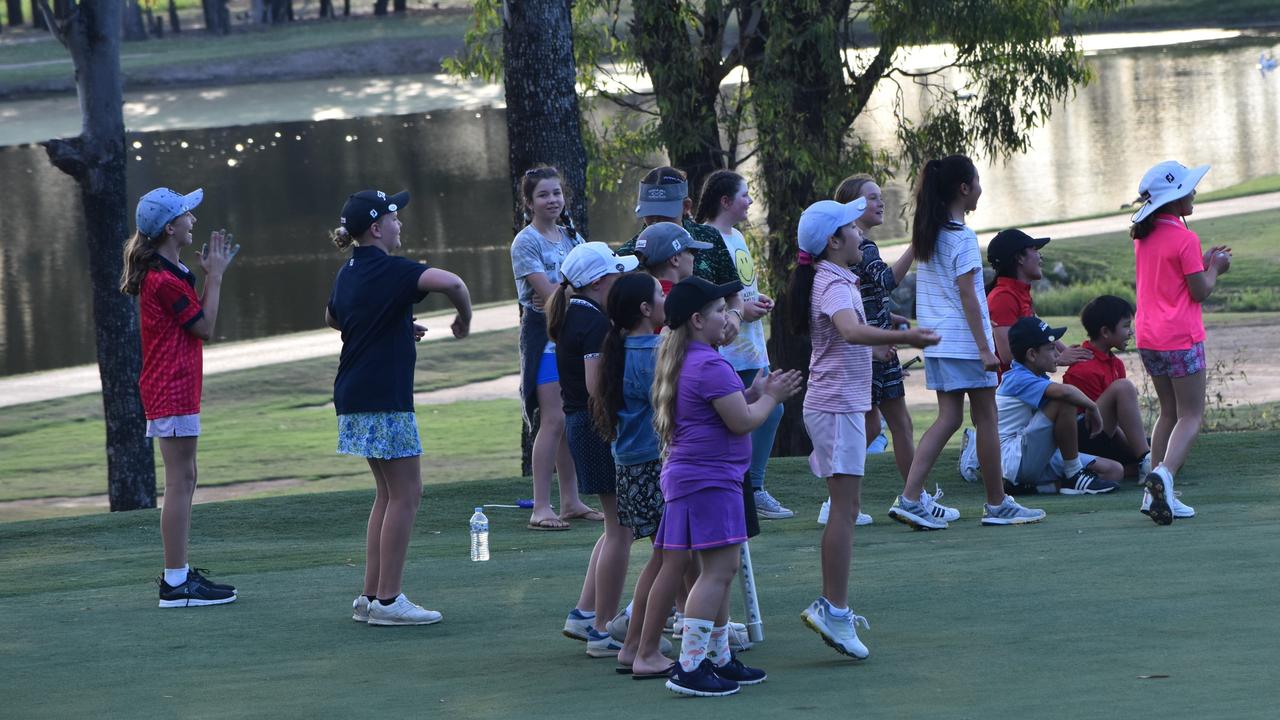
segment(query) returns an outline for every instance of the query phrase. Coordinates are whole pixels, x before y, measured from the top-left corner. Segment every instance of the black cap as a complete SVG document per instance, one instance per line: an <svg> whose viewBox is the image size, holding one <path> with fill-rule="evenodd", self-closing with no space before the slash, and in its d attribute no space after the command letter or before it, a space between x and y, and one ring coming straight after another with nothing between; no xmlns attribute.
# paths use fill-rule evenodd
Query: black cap
<svg viewBox="0 0 1280 720"><path fill-rule="evenodd" d="M666 325L675 330L687 322L692 315L698 312L709 303L717 299L724 298L741 291L744 287L740 282L735 281L721 285L714 284L700 277L692 276L675 284L665 299L665 311Z"/></svg>
<svg viewBox="0 0 1280 720"><path fill-rule="evenodd" d="M410 197L408 191L402 191L393 195L377 190L365 190L350 195L343 207L339 223L354 237L360 236L382 215L403 209L409 202Z"/></svg>
<svg viewBox="0 0 1280 720"><path fill-rule="evenodd" d="M1007 229L1000 232L993 238L988 246L987 253L988 261L995 270L1000 271L1003 265L1015 263L1018 254L1023 250L1032 247L1039 249L1049 242L1051 238L1034 238L1019 229Z"/></svg>
<svg viewBox="0 0 1280 720"><path fill-rule="evenodd" d="M1037 347L1060 340L1067 331L1066 327L1053 328L1036 316L1029 316L1018 319L1010 328L1008 338L1011 350L1015 356L1020 356L1025 350Z"/></svg>

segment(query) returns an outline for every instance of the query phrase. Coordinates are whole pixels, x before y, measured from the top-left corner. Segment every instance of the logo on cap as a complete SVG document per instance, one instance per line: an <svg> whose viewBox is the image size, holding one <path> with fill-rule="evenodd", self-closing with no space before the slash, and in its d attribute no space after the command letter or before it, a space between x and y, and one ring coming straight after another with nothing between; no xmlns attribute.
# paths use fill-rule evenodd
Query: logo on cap
<svg viewBox="0 0 1280 720"><path fill-rule="evenodd" d="M647 245L647 239L643 238L637 238L635 245L635 249L640 250L644 249Z"/></svg>
<svg viewBox="0 0 1280 720"><path fill-rule="evenodd" d="M381 191L376 191L378 198L385 201L387 198L385 192Z"/></svg>
<svg viewBox="0 0 1280 720"><path fill-rule="evenodd" d="M1170 183L1174 182L1175 178L1175 177L1172 173L1168 173L1164 176L1166 181Z"/></svg>
<svg viewBox="0 0 1280 720"><path fill-rule="evenodd" d="M666 193L663 189L659 188L652 188L648 190L647 194L650 199L663 199L666 197Z"/></svg>
<svg viewBox="0 0 1280 720"><path fill-rule="evenodd" d="M615 266L616 271L619 272L623 272L624 270L624 265L618 262Z"/></svg>
<svg viewBox="0 0 1280 720"><path fill-rule="evenodd" d="M375 218L375 219L378 217L378 213L376 209L371 209L369 212L370 217Z"/></svg>

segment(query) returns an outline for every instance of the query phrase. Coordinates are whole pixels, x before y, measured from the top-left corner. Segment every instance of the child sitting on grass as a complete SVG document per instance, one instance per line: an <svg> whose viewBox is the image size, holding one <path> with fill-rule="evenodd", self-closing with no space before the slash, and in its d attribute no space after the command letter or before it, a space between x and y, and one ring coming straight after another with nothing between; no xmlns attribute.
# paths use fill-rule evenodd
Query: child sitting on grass
<svg viewBox="0 0 1280 720"><path fill-rule="evenodd" d="M1113 491L1123 474L1123 467L1115 461L1078 453L1077 408L1084 409L1087 432L1095 436L1101 431L1103 422L1097 405L1076 387L1052 382L1048 375L1057 365L1059 358L1058 342L1067 328L1051 328L1036 316L1019 319L1009 330L1012 363L996 392L1002 463L1007 491L1011 494L1041 491L1052 492L1055 484L1062 495L1100 494Z"/></svg>

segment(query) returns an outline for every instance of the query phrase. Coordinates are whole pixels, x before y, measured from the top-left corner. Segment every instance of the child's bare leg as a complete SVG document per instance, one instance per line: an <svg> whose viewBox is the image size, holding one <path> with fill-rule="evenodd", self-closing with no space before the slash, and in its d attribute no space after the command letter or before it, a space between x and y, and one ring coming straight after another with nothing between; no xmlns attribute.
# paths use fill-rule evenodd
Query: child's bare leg
<svg viewBox="0 0 1280 720"><path fill-rule="evenodd" d="M624 644L618 655L618 663L624 665L631 664L637 656L639 651L641 634L648 617L647 606L649 596L663 563L663 550L654 547L650 558L639 575L633 592L632 611ZM660 629L664 623L666 615L664 610L655 620Z"/></svg>
<svg viewBox="0 0 1280 720"><path fill-rule="evenodd" d="M596 581L597 571L600 555L605 542L605 535L603 531L594 546L590 556L587 570L576 608L585 612L594 612L596 601Z"/></svg>
<svg viewBox="0 0 1280 720"><path fill-rule="evenodd" d="M557 526L564 525L552 508L550 495L551 479L557 465L557 454L565 434L565 420L562 408L558 382L539 385L536 390L539 407L539 427L534 439L532 452L533 492L534 505L530 518L530 523Z"/></svg>
<svg viewBox="0 0 1280 720"><path fill-rule="evenodd" d="M1151 453L1152 467L1162 464L1173 429L1178 420L1178 405L1172 381L1169 376L1150 376L1157 393L1159 405L1159 413L1152 432Z"/></svg>
<svg viewBox="0 0 1280 720"><path fill-rule="evenodd" d="M594 511L581 500L578 491L576 471L568 445L567 433L562 433L556 464L561 504L560 519L565 520L571 518L581 517Z"/></svg>
<svg viewBox="0 0 1280 720"><path fill-rule="evenodd" d="M380 554L377 597L381 599L393 599L401 593L403 572L408 548L422 493L419 456L388 460L377 460L388 489L388 500L380 535L379 548Z"/></svg>
<svg viewBox="0 0 1280 720"><path fill-rule="evenodd" d="M957 392L937 392L939 413L936 420L923 435L913 457L902 494L907 500L918 501L926 480L943 448L961 426L964 400L964 391ZM998 474L1000 465L997 461L996 467Z"/></svg>
<svg viewBox="0 0 1280 720"><path fill-rule="evenodd" d="M864 414L864 426L866 431L867 445L869 447L882 431L881 413L878 407L874 406Z"/></svg>
<svg viewBox="0 0 1280 720"><path fill-rule="evenodd" d="M366 537L366 565L362 595L377 597L381 558L380 553L380 543L383 524L389 497L387 484L377 460L367 459L375 480L375 499L368 519Z"/></svg>
<svg viewBox="0 0 1280 720"><path fill-rule="evenodd" d="M1064 460L1068 462L1079 457L1079 442L1076 409L1073 405L1057 400L1050 400L1040 409L1053 423L1053 433L1054 441Z"/></svg>
<svg viewBox="0 0 1280 720"><path fill-rule="evenodd" d="M161 523L164 560L164 568L177 569L187 566L191 510L197 479L196 457L198 437L167 437L157 439L163 460L165 483Z"/></svg>
<svg viewBox="0 0 1280 720"><path fill-rule="evenodd" d="M740 544L736 544L698 551L701 567L698 579L690 592L686 605L686 617L708 620L716 620L728 592L730 584L737 572L740 559Z"/></svg>
<svg viewBox="0 0 1280 720"><path fill-rule="evenodd" d="M671 661L659 653L659 643L665 619L677 592L684 584L686 567L691 564L691 552L663 550L661 566L650 590L644 616L653 619L641 628L639 647L632 665L634 673L641 674L662 672L670 666Z"/></svg>
<svg viewBox="0 0 1280 720"><path fill-rule="evenodd" d="M908 477L915 453L913 422L904 397L883 400L880 406L880 412L887 424L892 437L894 461L900 474L904 481Z"/></svg>
<svg viewBox="0 0 1280 720"><path fill-rule="evenodd" d="M1098 399L1097 403L1104 422L1104 432L1114 435L1117 430L1121 433L1127 446L1134 457L1141 458L1151 450L1146 439L1137 387L1127 379L1119 379L1106 389Z"/></svg>
<svg viewBox="0 0 1280 720"><path fill-rule="evenodd" d="M595 618L594 624L598 632L607 633L607 624L616 615L625 583L633 537L631 529L619 523L617 508L617 496L613 494L602 494L598 496L605 515L603 540L596 569Z"/></svg>
<svg viewBox="0 0 1280 720"><path fill-rule="evenodd" d="M852 546L854 531L854 519L860 509L860 494L861 476L835 475L827 479L831 505L828 522L823 532L821 544L822 594L835 608L848 607L848 586L852 556Z"/></svg>
<svg viewBox="0 0 1280 720"><path fill-rule="evenodd" d="M1172 430L1161 464L1171 473L1176 475L1183 465L1199 433L1203 421L1206 380L1206 372L1202 371L1192 375L1171 379L1176 400L1177 420Z"/></svg>
<svg viewBox="0 0 1280 720"><path fill-rule="evenodd" d="M998 423L995 399L995 387L969 390L971 420L974 425L977 443L977 451L983 483L988 505L994 507L1003 503L1005 496L1003 485L1002 463L998 431Z"/></svg>

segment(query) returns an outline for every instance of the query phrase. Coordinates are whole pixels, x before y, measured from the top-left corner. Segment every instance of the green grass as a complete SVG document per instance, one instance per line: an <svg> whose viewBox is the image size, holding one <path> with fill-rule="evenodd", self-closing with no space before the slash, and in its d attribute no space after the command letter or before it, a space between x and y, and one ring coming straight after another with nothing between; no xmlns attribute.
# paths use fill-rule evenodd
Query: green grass
<svg viewBox="0 0 1280 720"><path fill-rule="evenodd" d="M522 511L492 511L492 562L468 563L465 522L473 503L508 500L515 478L430 486L418 519L406 573L406 594L445 615L445 623L427 628L376 629L350 622L347 610L362 578L363 522L372 493L359 491L201 505L193 513L193 560L240 588L241 599L231 606L185 611L157 610L152 580L159 568L158 511L0 524L0 657L4 661L7 717L160 717L180 706L187 717L329 717L369 715L464 718L552 717L567 720L599 717L603 704L638 720L674 717L690 708L657 684L630 681L558 634L563 615L574 602L597 526L580 522L567 534L524 532ZM1200 517L1158 529L1136 511L1140 495L1131 485L1109 497L1036 499L1050 514L1038 527L999 529L979 527L977 487L947 480L947 496L965 515L945 533L911 533L883 516L897 485L887 456L872 456L863 497L877 524L857 531L852 591L854 609L870 618L871 660L857 664L832 653L796 617L818 592L819 529L811 520L826 492L798 458L774 461L770 482L774 492L802 514L794 520L767 522L752 551L767 640L742 658L769 671L769 681L704 709L737 717L843 718L853 707L858 718L971 717L1077 717L1259 718L1272 716L1280 691L1268 678L1278 634L1269 618L1280 577L1280 527L1273 520L1275 433L1238 433L1202 437L1178 483ZM950 478L955 452L941 457L938 474ZM638 543L633 550L632 575L649 553Z"/></svg>

